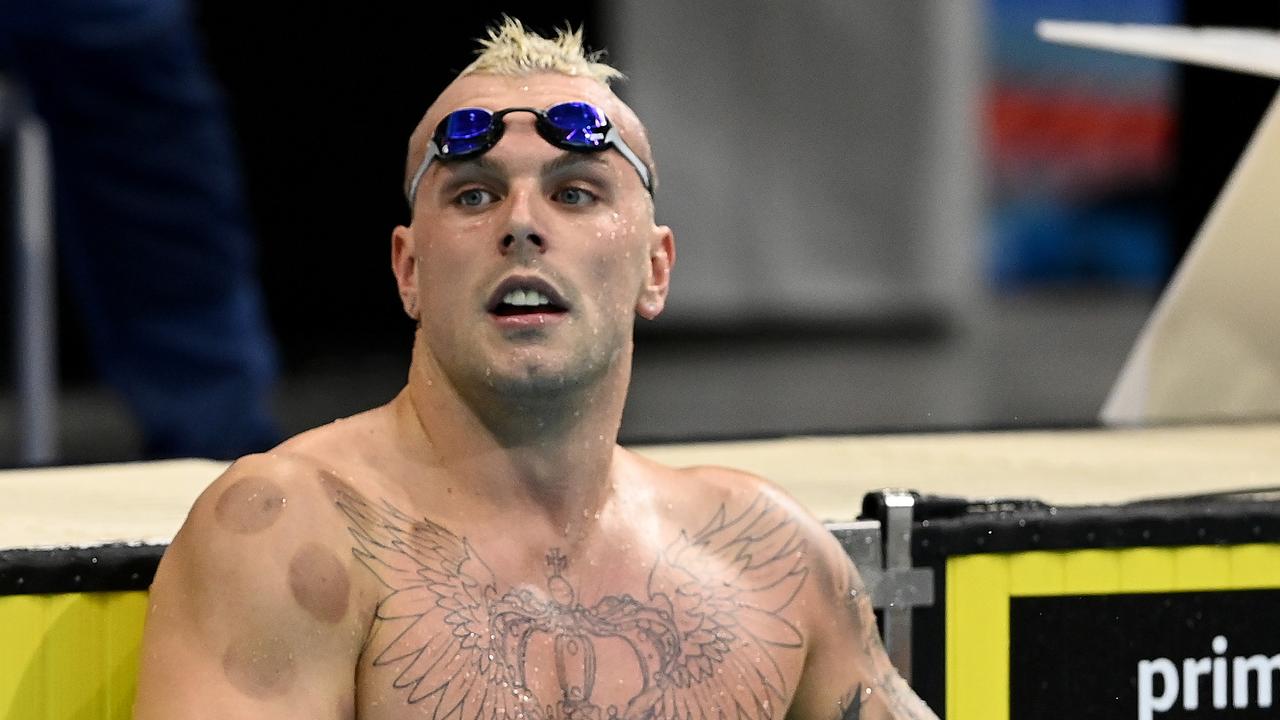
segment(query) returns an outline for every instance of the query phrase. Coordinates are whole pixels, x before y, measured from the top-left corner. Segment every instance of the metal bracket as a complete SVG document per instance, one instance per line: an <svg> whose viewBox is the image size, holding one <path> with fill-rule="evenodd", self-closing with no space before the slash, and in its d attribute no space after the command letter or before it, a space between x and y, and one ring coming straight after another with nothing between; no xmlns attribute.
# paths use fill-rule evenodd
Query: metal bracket
<svg viewBox="0 0 1280 720"><path fill-rule="evenodd" d="M932 606L935 600L935 586L932 570L927 568L913 568L911 558L911 539L915 501L913 493L900 490L883 490L884 519L827 524L857 566L875 607L883 612L882 628L885 646L891 660L902 676L910 682L912 633L911 609Z"/></svg>
<svg viewBox="0 0 1280 720"><path fill-rule="evenodd" d="M886 512L883 529L885 579L881 584L887 584L890 589L883 613L884 642L891 661L906 681L911 681L912 639L912 607L931 606L934 601L934 579L931 570L913 568L911 556L911 539L915 502L915 496L910 492L898 490L884 490L883 495Z"/></svg>

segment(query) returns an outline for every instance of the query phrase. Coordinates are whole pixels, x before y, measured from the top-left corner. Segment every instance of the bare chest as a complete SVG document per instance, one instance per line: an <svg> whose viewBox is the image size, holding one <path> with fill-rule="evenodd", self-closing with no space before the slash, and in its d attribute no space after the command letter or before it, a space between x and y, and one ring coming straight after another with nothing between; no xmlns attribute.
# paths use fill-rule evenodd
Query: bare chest
<svg viewBox="0 0 1280 720"><path fill-rule="evenodd" d="M370 637L357 668L357 716L366 720L401 718L648 718L725 717L782 718L803 667L805 639L794 601L806 578L802 549L787 530L751 535L761 554L741 554L741 518L724 517L696 533L682 533L636 573L572 567L570 559L553 548L546 554L543 578L517 584L507 583L466 539L424 520L399 528L386 517L353 526L356 553L386 589L375 610Z"/></svg>

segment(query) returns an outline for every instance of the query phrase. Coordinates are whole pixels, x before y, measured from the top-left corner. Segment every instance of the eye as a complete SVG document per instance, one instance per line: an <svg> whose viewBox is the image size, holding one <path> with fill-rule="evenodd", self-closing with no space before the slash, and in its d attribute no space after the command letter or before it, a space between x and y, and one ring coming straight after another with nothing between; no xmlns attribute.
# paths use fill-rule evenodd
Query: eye
<svg viewBox="0 0 1280 720"><path fill-rule="evenodd" d="M496 196L487 190L479 188L470 188L459 193L455 198L453 203L465 207L481 207L496 201Z"/></svg>
<svg viewBox="0 0 1280 720"><path fill-rule="evenodd" d="M553 196L554 200L560 203L573 206L587 205L597 199L596 195L585 189L578 187L570 186L557 191Z"/></svg>

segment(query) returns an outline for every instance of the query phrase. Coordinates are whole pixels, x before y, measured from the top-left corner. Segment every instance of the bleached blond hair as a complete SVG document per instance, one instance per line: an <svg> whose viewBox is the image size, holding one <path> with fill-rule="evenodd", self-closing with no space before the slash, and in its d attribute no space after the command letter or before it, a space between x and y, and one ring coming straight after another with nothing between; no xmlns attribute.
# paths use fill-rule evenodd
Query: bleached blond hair
<svg viewBox="0 0 1280 720"><path fill-rule="evenodd" d="M614 79L623 79L624 75L617 69L601 61L603 51L587 52L583 46L583 27L575 29L568 25L557 29L554 37L548 38L529 30L517 19L504 15L500 23L488 29L488 38L478 38L477 58L458 75L485 74L520 76L543 72L588 77L608 86Z"/></svg>

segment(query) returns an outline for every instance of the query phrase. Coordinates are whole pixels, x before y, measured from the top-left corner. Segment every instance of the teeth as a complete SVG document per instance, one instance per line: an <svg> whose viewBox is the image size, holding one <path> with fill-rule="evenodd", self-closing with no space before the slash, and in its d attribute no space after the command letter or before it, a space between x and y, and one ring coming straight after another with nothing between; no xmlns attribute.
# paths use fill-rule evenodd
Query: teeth
<svg viewBox="0 0 1280 720"><path fill-rule="evenodd" d="M522 288L511 291L503 297L502 302L514 306L530 306L549 305L550 301L548 297L541 293L535 290Z"/></svg>

